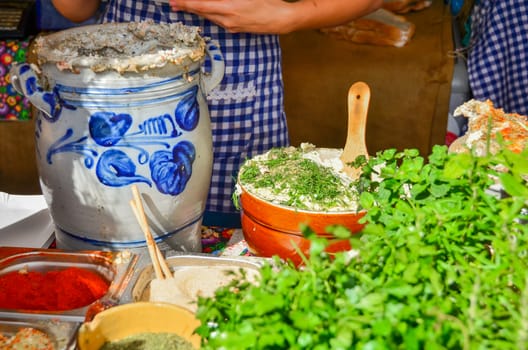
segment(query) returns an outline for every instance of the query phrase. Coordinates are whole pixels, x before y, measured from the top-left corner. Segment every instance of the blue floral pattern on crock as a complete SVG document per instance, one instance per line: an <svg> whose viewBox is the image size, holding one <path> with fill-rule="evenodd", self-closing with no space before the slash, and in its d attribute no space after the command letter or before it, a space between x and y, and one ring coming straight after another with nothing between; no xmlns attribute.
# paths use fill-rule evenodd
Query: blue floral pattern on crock
<svg viewBox="0 0 528 350"><path fill-rule="evenodd" d="M107 186L119 187L138 182L147 183L150 187L154 183L157 189L162 193L176 195L183 191L192 174L192 165L196 156L196 151L194 146L190 141L182 140L172 147L168 141L182 136L184 132L192 131L197 127L199 119L199 105L197 99L198 87L194 85L182 98L178 103L174 111L174 115L166 114L148 118L137 126L137 130L131 130L133 119L130 114L123 113L119 114L109 111L93 113L89 118L89 130L90 136L84 136L75 140L71 140L74 133L71 128L66 130L65 134L53 143L47 151L46 160L51 165L55 154L69 152L84 155L84 164L87 169L94 169L99 182ZM141 166L149 167L151 179L138 174L137 168ZM143 146L159 145L161 149L149 152ZM123 149L137 152L137 159L132 159ZM60 112L54 116L53 121L57 121L60 117ZM101 152L97 151L98 147L109 148Z"/></svg>

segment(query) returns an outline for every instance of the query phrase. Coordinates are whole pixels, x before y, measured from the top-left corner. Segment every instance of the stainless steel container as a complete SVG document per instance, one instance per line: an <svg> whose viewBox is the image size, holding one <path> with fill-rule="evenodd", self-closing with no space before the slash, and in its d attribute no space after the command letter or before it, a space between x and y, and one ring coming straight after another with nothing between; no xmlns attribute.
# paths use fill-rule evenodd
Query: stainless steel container
<svg viewBox="0 0 528 350"><path fill-rule="evenodd" d="M35 320L28 316L19 316L21 317L5 318L0 318L0 335L11 339L19 335L26 329L30 328L42 332L44 337L50 340L51 343L54 350L66 350L75 349L76 333L79 326L77 322L53 320Z"/></svg>
<svg viewBox="0 0 528 350"><path fill-rule="evenodd" d="M23 270L44 272L73 266L97 272L109 282L109 288L107 292L101 299L114 303L118 303L131 279L139 256L126 251L116 252L90 251L81 251L71 252L52 249L39 249L0 247L0 276L10 272ZM47 311L0 309L0 318L18 318L26 316L34 320L52 320L81 322L85 319L86 313L97 301L84 307L65 311Z"/></svg>
<svg viewBox="0 0 528 350"><path fill-rule="evenodd" d="M260 258L244 257L219 257L196 253L198 254L181 253L168 251L166 260L174 275L175 280L179 282L180 291L195 301L198 295L206 296L216 289L228 283L230 279L228 275L229 271L237 274L239 270L244 270L248 277L255 279L264 260ZM140 261L136 270L135 275L123 297L122 301L134 302L150 300L150 283L155 277L154 269L147 254L145 254ZM216 276L211 274L204 275L203 272L210 269L215 271ZM194 312L196 305L182 305Z"/></svg>

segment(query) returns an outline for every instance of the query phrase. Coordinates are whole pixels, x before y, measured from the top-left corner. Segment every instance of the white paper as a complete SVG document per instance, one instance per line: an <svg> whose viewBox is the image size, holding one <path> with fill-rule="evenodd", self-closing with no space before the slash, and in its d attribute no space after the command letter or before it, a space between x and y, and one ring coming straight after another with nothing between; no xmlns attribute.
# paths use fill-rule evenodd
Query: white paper
<svg viewBox="0 0 528 350"><path fill-rule="evenodd" d="M3 192L0 192L0 246L22 247L35 248L47 248L52 242L54 238L54 226L45 200L42 195L14 195Z"/></svg>

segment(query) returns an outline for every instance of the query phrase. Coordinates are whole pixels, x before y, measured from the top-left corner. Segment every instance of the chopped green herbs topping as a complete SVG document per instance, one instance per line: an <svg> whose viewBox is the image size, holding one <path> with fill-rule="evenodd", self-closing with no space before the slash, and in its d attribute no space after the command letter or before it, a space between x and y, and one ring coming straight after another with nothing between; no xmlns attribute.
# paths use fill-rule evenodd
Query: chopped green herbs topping
<svg viewBox="0 0 528 350"><path fill-rule="evenodd" d="M301 148L288 147L273 149L266 154L247 161L240 170L239 179L241 185L254 195L273 202L298 209L309 210L344 211L357 209L358 193L354 185L346 175L331 167L320 164L311 157L305 157L309 152L313 157L317 149L305 150Z"/></svg>

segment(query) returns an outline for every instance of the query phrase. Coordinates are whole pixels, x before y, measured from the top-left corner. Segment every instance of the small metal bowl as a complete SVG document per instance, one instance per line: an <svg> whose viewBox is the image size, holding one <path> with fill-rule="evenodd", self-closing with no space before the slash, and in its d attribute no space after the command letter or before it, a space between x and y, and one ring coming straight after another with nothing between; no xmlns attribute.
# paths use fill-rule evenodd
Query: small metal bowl
<svg viewBox="0 0 528 350"><path fill-rule="evenodd" d="M58 350L74 349L76 337L75 337L79 324L80 323L74 322L51 320L35 320L24 316L20 317L7 319L0 318L0 334L6 337L12 337L25 328L30 328L42 332L46 338L50 340L53 349Z"/></svg>
<svg viewBox="0 0 528 350"><path fill-rule="evenodd" d="M216 257L197 255L177 255L168 257L166 260L174 276L174 280L178 283L179 291L187 298L177 304L192 311L196 311L198 296L211 297L215 290L229 283L231 279L240 276L240 270L244 270L249 281L255 281L260 273L259 270L263 262L261 259L248 257L244 258L238 258ZM133 284L131 292L132 302L142 302L151 301L150 296L150 282L156 277L151 263L142 268L138 271L137 278Z"/></svg>

